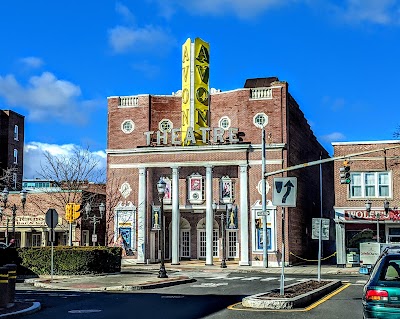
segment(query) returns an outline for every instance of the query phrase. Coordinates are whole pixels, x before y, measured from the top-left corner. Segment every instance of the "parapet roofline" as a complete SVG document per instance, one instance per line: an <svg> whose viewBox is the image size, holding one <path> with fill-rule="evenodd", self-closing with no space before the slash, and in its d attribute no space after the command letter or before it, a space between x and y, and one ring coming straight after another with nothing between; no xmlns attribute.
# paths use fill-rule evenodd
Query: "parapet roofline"
<svg viewBox="0 0 400 319"><path fill-rule="evenodd" d="M332 146L351 145L359 145L378 144L396 144L400 143L400 140L380 140L378 141L361 141L343 142L331 142Z"/></svg>

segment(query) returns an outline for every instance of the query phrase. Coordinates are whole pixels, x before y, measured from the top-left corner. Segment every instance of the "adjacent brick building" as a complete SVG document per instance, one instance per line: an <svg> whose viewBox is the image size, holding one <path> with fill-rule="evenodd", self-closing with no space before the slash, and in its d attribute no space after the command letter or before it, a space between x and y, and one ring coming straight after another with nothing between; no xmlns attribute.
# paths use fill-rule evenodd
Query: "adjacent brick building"
<svg viewBox="0 0 400 319"><path fill-rule="evenodd" d="M360 243L365 242L400 243L400 195L399 189L400 185L400 141L396 140L386 141L340 142L333 143L334 151L334 157L344 157L350 167L350 184L340 184L339 169L344 164L342 160L335 161L335 215L336 231L337 265L342 266L359 264ZM369 212L365 203L370 202ZM383 205L387 201L387 210ZM377 236L379 228L379 240Z"/></svg>
<svg viewBox="0 0 400 319"><path fill-rule="evenodd" d="M10 110L0 110L0 167L3 171L2 176L4 171L9 170L9 178L5 179L2 186L6 186L11 190L19 190L21 189L23 174L23 168L24 136L24 116Z"/></svg>
<svg viewBox="0 0 400 319"><path fill-rule="evenodd" d="M176 142L182 120L182 100L181 91L171 95L157 95L113 96L108 98L108 129L107 150L108 194L111 190L112 181L117 181L117 188L124 198L116 206L113 220L114 239L121 233L132 250L137 262L157 261L160 257L161 243L165 243L165 257L175 263L185 259L205 259L208 265L222 258L222 231L226 234L226 257L244 266L262 264L263 254L262 223L259 214L262 209L261 195L262 165L262 130L259 124L266 120L266 171L271 172L287 168L294 165L329 157L328 152L318 142L297 103L289 92L288 83L271 77L246 80L244 87L225 92L211 90L209 105L209 130L203 145L180 146ZM333 185L333 161L319 166L312 166L267 177L267 208L271 213L267 218L267 227L269 236L268 263L271 267L280 264L282 249L282 208L273 206L271 200L273 177L297 176L297 207L286 208L284 229L285 239L285 263L290 264L301 262L308 258L316 259L318 250L317 241L311 239L312 218L321 216L333 219L334 190ZM164 215L159 220L160 206L156 184L161 178L166 182L167 192L163 200ZM221 213L225 214L226 230L221 230ZM164 227L165 241L160 240L160 225ZM320 176L322 176L322 210ZM326 254L332 246L326 245Z"/></svg>

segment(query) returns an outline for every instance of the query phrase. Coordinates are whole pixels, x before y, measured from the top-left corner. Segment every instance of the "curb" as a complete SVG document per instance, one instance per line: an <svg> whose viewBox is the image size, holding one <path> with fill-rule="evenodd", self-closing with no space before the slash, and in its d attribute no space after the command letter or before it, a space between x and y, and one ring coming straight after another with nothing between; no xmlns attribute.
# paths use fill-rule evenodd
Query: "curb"
<svg viewBox="0 0 400 319"><path fill-rule="evenodd" d="M28 308L12 312L11 308L9 313L1 314L0 313L0 318L11 318L16 317L21 315L25 315L34 313L40 310L41 309L41 305L40 302L32 302L32 306L28 307Z"/></svg>
<svg viewBox="0 0 400 319"><path fill-rule="evenodd" d="M62 282L59 284L47 283L37 280L30 283L35 287L48 289L63 290L91 291L131 291L149 289L153 289L166 287L176 285L188 283L197 281L196 279L189 277L185 278L175 278L166 279L165 281L150 283L136 284L129 285L131 284L108 286L101 286L97 287L85 288L69 287L67 283L64 287Z"/></svg>

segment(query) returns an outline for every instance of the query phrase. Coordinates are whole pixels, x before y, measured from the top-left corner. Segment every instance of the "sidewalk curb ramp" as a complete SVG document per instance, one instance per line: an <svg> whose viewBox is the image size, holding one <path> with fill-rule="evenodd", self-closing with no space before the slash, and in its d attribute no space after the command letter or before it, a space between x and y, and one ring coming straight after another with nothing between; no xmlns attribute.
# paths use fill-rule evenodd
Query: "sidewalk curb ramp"
<svg viewBox="0 0 400 319"><path fill-rule="evenodd" d="M262 293L249 296L242 299L242 305L247 308L268 309L292 309L305 307L320 299L338 288L342 285L341 281L337 280L327 280L328 284L320 288L304 294L291 298L272 298L267 296L268 292L266 293ZM285 286L285 289L289 287L297 285L297 283L291 285Z"/></svg>

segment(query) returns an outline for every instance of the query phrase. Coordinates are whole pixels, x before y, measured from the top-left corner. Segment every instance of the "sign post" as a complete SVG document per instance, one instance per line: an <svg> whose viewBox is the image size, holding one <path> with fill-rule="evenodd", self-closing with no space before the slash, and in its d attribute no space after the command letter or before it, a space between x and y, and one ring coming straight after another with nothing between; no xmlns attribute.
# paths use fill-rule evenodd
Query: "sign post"
<svg viewBox="0 0 400 319"><path fill-rule="evenodd" d="M58 222L58 214L56 210L51 208L46 212L45 219L46 223L50 229L49 235L49 239L51 242L51 283L53 280L54 258L54 249L55 233L54 228L57 226Z"/></svg>
<svg viewBox="0 0 400 319"><path fill-rule="evenodd" d="M296 207L297 191L297 177L286 177L284 178L274 178L273 185L273 205L282 207L282 255L281 260L282 268L280 282L280 295L284 295L284 284L285 250L285 207Z"/></svg>

